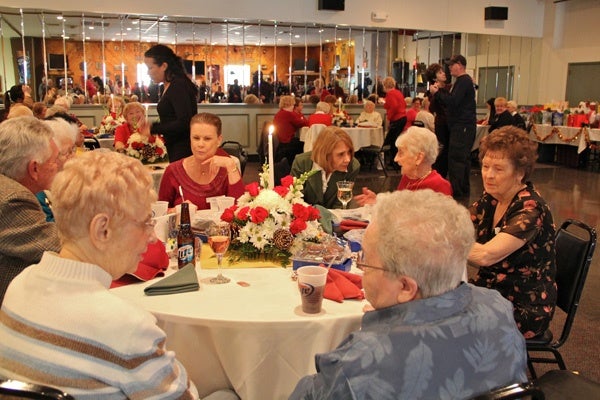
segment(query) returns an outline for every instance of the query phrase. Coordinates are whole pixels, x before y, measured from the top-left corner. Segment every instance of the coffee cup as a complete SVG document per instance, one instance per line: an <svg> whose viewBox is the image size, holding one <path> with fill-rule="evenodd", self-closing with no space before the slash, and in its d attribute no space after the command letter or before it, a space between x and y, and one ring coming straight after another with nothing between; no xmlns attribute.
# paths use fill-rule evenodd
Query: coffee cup
<svg viewBox="0 0 600 400"><path fill-rule="evenodd" d="M153 203L152 204L151 208L152 212L152 218L161 217L167 214L168 206L169 205L168 201L157 201Z"/></svg>
<svg viewBox="0 0 600 400"><path fill-rule="evenodd" d="M321 312L322 303L327 277L328 269L320 266L305 266L297 269L298 279L298 286L302 302L302 312L309 314L316 314Z"/></svg>

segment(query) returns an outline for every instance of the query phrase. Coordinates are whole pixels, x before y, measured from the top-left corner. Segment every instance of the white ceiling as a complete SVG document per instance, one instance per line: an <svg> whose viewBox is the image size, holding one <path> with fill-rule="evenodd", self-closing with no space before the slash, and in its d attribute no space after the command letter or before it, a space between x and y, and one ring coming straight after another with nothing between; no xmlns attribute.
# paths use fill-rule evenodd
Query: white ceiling
<svg viewBox="0 0 600 400"><path fill-rule="evenodd" d="M276 28L274 21L240 21L212 20L197 18L175 18L167 16L149 16L81 14L59 13L35 10L23 10L22 16L18 9L0 7L0 14L2 18L2 36L7 37L21 36L21 31L26 36L53 38L62 38L64 32L66 39L82 41L85 33L85 40L101 41L104 36L104 41L134 41L170 44L206 44L239 46L246 45L290 46L318 45L334 41L354 40L357 46L362 46L363 28L350 28L346 26L318 26L314 24L278 24ZM371 28L364 28L365 33L376 32ZM410 35L415 31L405 31Z"/></svg>

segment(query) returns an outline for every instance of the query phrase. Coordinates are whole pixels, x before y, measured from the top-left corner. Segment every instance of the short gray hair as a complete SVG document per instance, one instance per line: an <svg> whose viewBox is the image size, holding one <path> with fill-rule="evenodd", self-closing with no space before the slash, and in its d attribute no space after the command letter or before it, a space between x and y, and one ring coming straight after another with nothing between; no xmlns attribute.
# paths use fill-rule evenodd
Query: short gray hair
<svg viewBox="0 0 600 400"><path fill-rule="evenodd" d="M377 240L376 249L384 267L393 273L408 276L414 279L417 283L423 298L435 296L456 288L460 282L466 267L468 254L474 242L474 228L467 209L448 196L427 189L416 191L405 190L379 194L372 211L372 220Z"/></svg>
<svg viewBox="0 0 600 400"><path fill-rule="evenodd" d="M54 136L55 143L60 147L65 143L69 141L72 146L76 142L79 133L79 129L76 124L72 124L61 118L52 119L43 121L51 130Z"/></svg>
<svg viewBox="0 0 600 400"><path fill-rule="evenodd" d="M426 128L414 126L411 126L407 131L399 136L395 142L396 147L404 146L409 153L416 155L422 151L424 155L424 162L431 166L435 162L439 151L439 144L437 138L433 132Z"/></svg>
<svg viewBox="0 0 600 400"><path fill-rule="evenodd" d="M51 142L53 135L51 130L45 123L34 117L30 116L12 118L0 123L0 173L10 178L19 182L26 176L29 162L34 161L41 163L45 162L52 156Z"/></svg>

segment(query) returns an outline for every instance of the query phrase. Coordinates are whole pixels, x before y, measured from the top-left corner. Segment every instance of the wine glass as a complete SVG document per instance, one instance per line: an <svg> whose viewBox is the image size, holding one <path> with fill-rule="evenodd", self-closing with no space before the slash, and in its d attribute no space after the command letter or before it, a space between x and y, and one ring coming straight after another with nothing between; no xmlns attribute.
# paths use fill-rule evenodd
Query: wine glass
<svg viewBox="0 0 600 400"><path fill-rule="evenodd" d="M338 181L337 184L338 191L337 192L337 196L338 200L342 203L343 209L347 209L347 205L353 197L353 191L354 181Z"/></svg>
<svg viewBox="0 0 600 400"><path fill-rule="evenodd" d="M221 272L222 264L222 259L228 248L231 240L230 226L226 223L220 223L211 226L208 231L208 242L211 248L217 257L218 269L218 275L210 279L210 282L214 284L222 284L230 282L229 278L223 276Z"/></svg>

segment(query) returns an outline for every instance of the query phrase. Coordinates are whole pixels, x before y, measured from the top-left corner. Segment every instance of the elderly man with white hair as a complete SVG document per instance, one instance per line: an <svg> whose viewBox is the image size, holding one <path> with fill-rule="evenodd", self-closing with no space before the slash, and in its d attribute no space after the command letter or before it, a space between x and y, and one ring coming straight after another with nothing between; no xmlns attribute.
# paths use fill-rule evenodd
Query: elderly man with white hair
<svg viewBox="0 0 600 400"><path fill-rule="evenodd" d="M363 255L357 262L358 268L364 271L362 281L366 297L373 309L363 316L360 330L352 333L334 351L316 356L316 374L302 378L289 399L435 399L442 398L467 399L500 386L527 380L525 342L514 321L511 304L496 291L473 286L460 281L474 239L474 230L467 210L448 196L428 190L416 191L398 191L379 195L363 240Z"/></svg>
<svg viewBox="0 0 600 400"><path fill-rule="evenodd" d="M34 117L19 117L5 121L0 124L0 227L0 299L1 303L8 285L16 275L28 266L40 260L44 251L59 251L61 247L55 225L47 222L44 214L34 194L49 188L58 169L59 150L53 139L52 131L48 125Z"/></svg>

